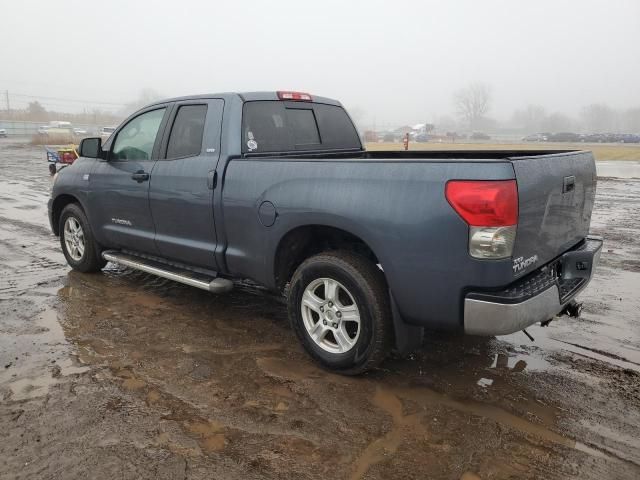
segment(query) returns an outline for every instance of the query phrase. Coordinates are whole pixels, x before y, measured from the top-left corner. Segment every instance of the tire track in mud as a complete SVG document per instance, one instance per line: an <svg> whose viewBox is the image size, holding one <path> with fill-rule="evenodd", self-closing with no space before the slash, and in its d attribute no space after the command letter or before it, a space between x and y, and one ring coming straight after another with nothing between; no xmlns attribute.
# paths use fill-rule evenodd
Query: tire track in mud
<svg viewBox="0 0 640 480"><path fill-rule="evenodd" d="M50 246L39 241L34 242L33 237L25 234L26 240L20 241L20 237L13 236L9 238L0 239L0 249L2 253L0 259L0 299L8 299L26 294L37 287L61 280L67 269L63 261L64 257ZM42 255L46 251L50 251L52 255ZM56 261L55 257L61 259Z"/></svg>
<svg viewBox="0 0 640 480"><path fill-rule="evenodd" d="M17 232L22 232L26 233L33 234L43 237L51 237L52 233L48 227L41 225L3 216L0 216L0 222L3 226L3 230L7 228L7 226L16 228L10 228L10 230Z"/></svg>
<svg viewBox="0 0 640 480"><path fill-rule="evenodd" d="M365 448L353 464L350 480L361 480L369 469L380 462L387 461L396 453L403 440L403 436L409 429L418 429L428 436L428 432L420 423L425 414L419 413L404 416L401 399L412 400L421 404L435 404L456 410L470 415L483 417L513 429L524 435L526 441L528 434L539 439L578 451L593 457L620 462L631 467L640 467L640 463L627 458L621 453L602 446L588 445L561 435L543 426L533 423L502 408L467 400L463 401L456 400L431 390L425 389L418 390L405 388L401 389L386 390L378 388L371 402L375 406L386 412L392 419L392 427L385 435L374 440Z"/></svg>
<svg viewBox="0 0 640 480"><path fill-rule="evenodd" d="M361 480L374 465L389 461L399 449L407 432L413 430L428 436L429 432L420 420L427 414L422 412L405 415L403 411L402 400L410 400L419 405L423 410L431 406L445 407L468 415L485 418L518 432L527 442L529 436L583 453L589 456L620 463L633 468L640 467L640 463L628 458L622 453L600 445L589 445L560 434L541 424L536 424L501 407L471 400L458 400L428 388L390 387L382 387L368 380L359 380L346 378L326 372L309 365L291 365L277 358L257 358L257 364L267 375L287 381L315 381L322 380L341 384L348 388L362 389L367 387L375 392L369 400L372 405L389 415L393 421L389 431L369 443L351 464L350 480Z"/></svg>

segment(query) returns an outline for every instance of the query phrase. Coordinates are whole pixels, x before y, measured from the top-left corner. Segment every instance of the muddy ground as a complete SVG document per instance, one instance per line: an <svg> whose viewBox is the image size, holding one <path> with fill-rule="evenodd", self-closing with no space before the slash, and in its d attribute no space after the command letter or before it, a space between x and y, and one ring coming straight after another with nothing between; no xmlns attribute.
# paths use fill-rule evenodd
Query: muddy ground
<svg viewBox="0 0 640 480"><path fill-rule="evenodd" d="M111 265L101 274L85 275L70 271L47 224L46 203L51 184L42 148L0 142L0 478L211 479L303 478L308 479L459 479L528 478L640 479L640 179L601 178L592 228L607 240L595 281L581 296L586 305L582 319L559 319L546 328L531 327L534 344L521 333L495 340L429 334L422 349L408 359L390 359L378 370L357 379L331 375L311 364L288 327L284 307L278 298L241 283L231 294L219 296Z"/></svg>

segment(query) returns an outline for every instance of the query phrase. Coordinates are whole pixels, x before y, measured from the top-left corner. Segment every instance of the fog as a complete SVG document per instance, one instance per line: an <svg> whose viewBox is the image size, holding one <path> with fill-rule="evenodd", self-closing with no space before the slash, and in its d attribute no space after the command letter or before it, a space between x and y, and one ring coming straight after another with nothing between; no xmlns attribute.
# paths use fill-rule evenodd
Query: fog
<svg viewBox="0 0 640 480"><path fill-rule="evenodd" d="M162 1L86 0L53 2L15 0L2 2L0 41L0 93L9 90L12 108L23 108L36 98L47 109L70 111L97 107L116 111L137 98L145 88L165 96L230 91L293 89L336 98L350 108L361 124L393 125L431 121L446 115L455 116L454 93L472 83L481 82L491 87L491 105L487 115L498 120L510 118L514 111L535 103L550 111L576 116L585 105L601 102L619 110L640 106L640 0L583 1L371 1L246 1L220 2L189 0L177 2Z"/></svg>

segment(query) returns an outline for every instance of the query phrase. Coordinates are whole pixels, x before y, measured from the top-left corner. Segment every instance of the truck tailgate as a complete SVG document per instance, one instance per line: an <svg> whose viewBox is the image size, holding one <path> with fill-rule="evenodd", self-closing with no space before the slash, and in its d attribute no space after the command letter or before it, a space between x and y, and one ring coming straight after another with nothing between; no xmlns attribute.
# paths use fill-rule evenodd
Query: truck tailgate
<svg viewBox="0 0 640 480"><path fill-rule="evenodd" d="M518 186L519 208L519 218L513 254L514 262L514 276L519 277L547 263L585 238L588 234L596 187L596 170L593 155L589 152L573 152L536 156L511 158Z"/></svg>

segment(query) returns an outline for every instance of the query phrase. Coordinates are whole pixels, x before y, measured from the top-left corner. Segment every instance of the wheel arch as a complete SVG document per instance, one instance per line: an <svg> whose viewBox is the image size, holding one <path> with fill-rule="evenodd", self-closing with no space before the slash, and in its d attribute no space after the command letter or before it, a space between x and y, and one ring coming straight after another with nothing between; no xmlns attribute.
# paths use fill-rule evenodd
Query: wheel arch
<svg viewBox="0 0 640 480"><path fill-rule="evenodd" d="M86 214L86 210L84 206L80 200L75 196L67 193L56 196L52 203L51 210L51 225L53 232L56 236L60 235L59 227L59 223L62 212L67 205L74 203L78 205Z"/></svg>
<svg viewBox="0 0 640 480"><path fill-rule="evenodd" d="M346 250L355 252L369 259L375 264L379 265L380 261L373 248L362 237L342 228L323 224L307 224L293 227L281 237L276 248L273 263L274 284L278 290L282 291L298 266L307 258L318 253L329 250Z"/></svg>

